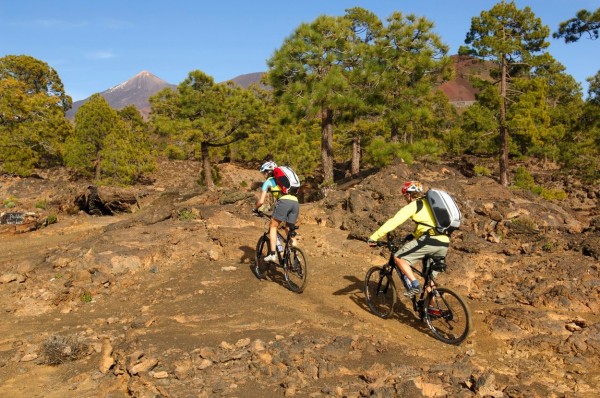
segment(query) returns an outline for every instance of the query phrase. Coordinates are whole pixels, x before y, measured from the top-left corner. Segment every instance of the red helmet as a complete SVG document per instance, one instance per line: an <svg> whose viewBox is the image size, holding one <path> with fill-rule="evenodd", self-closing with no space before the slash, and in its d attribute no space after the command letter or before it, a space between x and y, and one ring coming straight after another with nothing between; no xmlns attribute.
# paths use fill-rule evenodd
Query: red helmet
<svg viewBox="0 0 600 398"><path fill-rule="evenodd" d="M405 195L408 193L419 193L423 192L423 188L422 184L418 181L406 181L402 187L402 194Z"/></svg>

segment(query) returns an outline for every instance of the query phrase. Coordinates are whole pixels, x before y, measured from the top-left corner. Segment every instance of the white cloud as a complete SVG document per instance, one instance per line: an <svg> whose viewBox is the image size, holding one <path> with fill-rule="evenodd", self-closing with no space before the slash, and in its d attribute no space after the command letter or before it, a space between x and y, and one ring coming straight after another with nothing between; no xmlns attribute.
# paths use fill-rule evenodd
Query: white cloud
<svg viewBox="0 0 600 398"><path fill-rule="evenodd" d="M110 59L116 57L116 56L112 51L108 50L98 50L91 52L85 53L85 57L88 59L93 60L101 60Z"/></svg>
<svg viewBox="0 0 600 398"><path fill-rule="evenodd" d="M19 25L33 28L56 29L73 29L80 28L88 26L88 21L80 21L76 22L68 21L57 19L38 19L33 21L25 22L16 22L12 25L19 26Z"/></svg>

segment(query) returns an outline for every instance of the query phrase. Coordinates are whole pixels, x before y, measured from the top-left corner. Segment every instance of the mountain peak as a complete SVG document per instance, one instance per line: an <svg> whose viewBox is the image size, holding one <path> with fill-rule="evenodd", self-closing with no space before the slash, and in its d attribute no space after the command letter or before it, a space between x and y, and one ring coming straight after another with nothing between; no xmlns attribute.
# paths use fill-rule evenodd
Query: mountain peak
<svg viewBox="0 0 600 398"><path fill-rule="evenodd" d="M131 78L100 93L112 108L119 110L128 105L134 105L141 113L145 118L148 114L150 109L148 98L164 88L176 89L176 85L168 83L148 71L143 70ZM73 103L72 109L67 112L67 116L72 118L79 107L90 98Z"/></svg>

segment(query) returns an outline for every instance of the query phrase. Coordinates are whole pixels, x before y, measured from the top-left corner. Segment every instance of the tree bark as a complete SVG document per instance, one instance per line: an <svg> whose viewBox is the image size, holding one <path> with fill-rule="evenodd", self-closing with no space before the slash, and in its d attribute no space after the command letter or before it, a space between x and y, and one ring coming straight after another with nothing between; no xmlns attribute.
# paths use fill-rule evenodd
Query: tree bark
<svg viewBox="0 0 600 398"><path fill-rule="evenodd" d="M215 185L212 176L212 170L209 157L209 145L203 141L201 144L201 156L202 170L204 173L205 180L205 184L207 188L213 190Z"/></svg>
<svg viewBox="0 0 600 398"><path fill-rule="evenodd" d="M324 182L331 184L334 182L333 164L333 111L330 109L323 109L321 116L321 125L322 129L321 146L321 155L323 167L324 178Z"/></svg>
<svg viewBox="0 0 600 398"><path fill-rule="evenodd" d="M509 150L508 143L508 129L506 123L506 96L507 74L506 58L503 54L501 62L500 100L500 151L499 162L500 184L504 186L509 186L508 169L509 168L508 161L508 154Z"/></svg>
<svg viewBox="0 0 600 398"><path fill-rule="evenodd" d="M399 140L399 130L398 126L394 123L391 127L391 132L390 141L393 143L397 143Z"/></svg>
<svg viewBox="0 0 600 398"><path fill-rule="evenodd" d="M95 181L99 181L101 176L101 158L100 153L98 150L95 162Z"/></svg>
<svg viewBox="0 0 600 398"><path fill-rule="evenodd" d="M360 136L355 136L354 138L353 136L352 147L351 172L352 176L358 174L359 170L360 170L361 140Z"/></svg>

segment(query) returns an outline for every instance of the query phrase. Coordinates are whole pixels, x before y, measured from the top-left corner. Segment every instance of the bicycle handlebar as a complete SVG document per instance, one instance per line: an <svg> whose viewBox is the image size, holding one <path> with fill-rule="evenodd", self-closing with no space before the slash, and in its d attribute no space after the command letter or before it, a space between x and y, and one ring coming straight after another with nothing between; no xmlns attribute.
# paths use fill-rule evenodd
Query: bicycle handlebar
<svg viewBox="0 0 600 398"><path fill-rule="evenodd" d="M261 217L270 218L271 216L259 210L253 210L253 215L257 217Z"/></svg>
<svg viewBox="0 0 600 398"><path fill-rule="evenodd" d="M407 235L401 239L395 240L391 239L390 240L388 235L388 241L369 241L368 239L364 239L367 243L374 244L373 247L386 247L392 250L392 248L397 248L402 245L402 244L411 240L414 238L412 234Z"/></svg>

